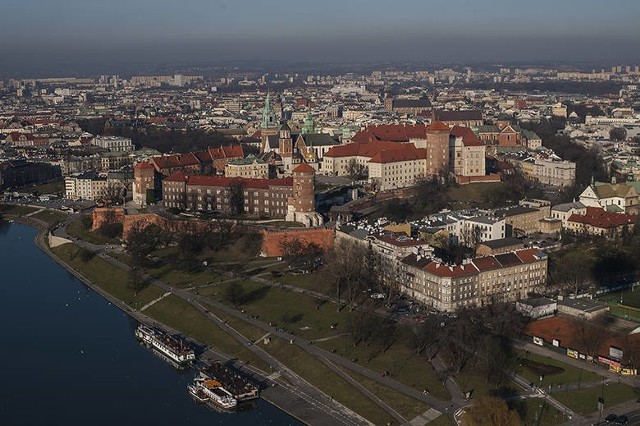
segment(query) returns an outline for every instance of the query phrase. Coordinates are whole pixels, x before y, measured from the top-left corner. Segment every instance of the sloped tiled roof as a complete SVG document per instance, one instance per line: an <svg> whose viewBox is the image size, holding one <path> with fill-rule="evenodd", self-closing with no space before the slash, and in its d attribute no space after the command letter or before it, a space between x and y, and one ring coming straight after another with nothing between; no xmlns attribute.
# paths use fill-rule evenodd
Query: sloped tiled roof
<svg viewBox="0 0 640 426"><path fill-rule="evenodd" d="M459 126L455 125L451 130L451 135L458 137L462 137L462 139L464 146L483 146L484 144L472 130L468 127Z"/></svg>
<svg viewBox="0 0 640 426"><path fill-rule="evenodd" d="M449 131L449 126L445 123L437 120L428 125L426 129L428 131L435 131L440 132Z"/></svg>
<svg viewBox="0 0 640 426"><path fill-rule="evenodd" d="M293 169L292 173L314 173L315 171L312 167L305 162L304 162L299 165Z"/></svg>
<svg viewBox="0 0 640 426"><path fill-rule="evenodd" d="M404 161L408 161L420 159L425 159L427 156L427 150L423 148L415 148L415 146L411 144L403 144L402 149L385 150L381 150L370 159L369 163L381 163L383 164Z"/></svg>
<svg viewBox="0 0 640 426"><path fill-rule="evenodd" d="M409 142L410 139L422 139L426 138L426 127L420 124L412 126L397 124L391 124L387 125L381 125L369 126L355 134L351 139L354 142L365 143L374 140L380 140L398 142Z"/></svg>
<svg viewBox="0 0 640 426"><path fill-rule="evenodd" d="M402 149L403 144L399 144L394 142L384 141L371 141L373 142L361 143L353 143L332 147L325 153L325 157L340 157L359 156L372 158L377 153L384 150Z"/></svg>
<svg viewBox="0 0 640 426"><path fill-rule="evenodd" d="M587 207L585 215L572 214L567 221L589 225L600 228L608 229L631 224L635 224L637 219L637 215L620 213L615 213L609 212L603 209L592 207Z"/></svg>

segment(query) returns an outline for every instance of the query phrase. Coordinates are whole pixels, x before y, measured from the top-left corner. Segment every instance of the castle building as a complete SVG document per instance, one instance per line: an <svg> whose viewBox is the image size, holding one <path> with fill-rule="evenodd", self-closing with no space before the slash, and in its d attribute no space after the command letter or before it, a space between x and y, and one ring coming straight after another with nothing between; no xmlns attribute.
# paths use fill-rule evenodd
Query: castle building
<svg viewBox="0 0 640 426"><path fill-rule="evenodd" d="M323 223L323 219L319 214L315 212L315 169L304 162L292 170L293 178L293 189L292 196L289 202L286 220L302 223L306 226L318 226Z"/></svg>
<svg viewBox="0 0 640 426"><path fill-rule="evenodd" d="M293 169L293 176L279 179L255 179L239 177L188 175L182 172L178 172L166 178L162 182L164 207L182 210L231 212L237 207L233 205L232 192L238 190L242 192L242 209L245 215L269 218L281 218L302 223L306 226L317 226L323 223L322 216L315 212L315 188L314 184L315 170L305 162Z"/></svg>
<svg viewBox="0 0 640 426"><path fill-rule="evenodd" d="M156 177L156 172L154 166L147 162L140 162L134 166L133 198L133 202L144 208L152 198L154 203L158 194L156 192L158 184L158 180Z"/></svg>

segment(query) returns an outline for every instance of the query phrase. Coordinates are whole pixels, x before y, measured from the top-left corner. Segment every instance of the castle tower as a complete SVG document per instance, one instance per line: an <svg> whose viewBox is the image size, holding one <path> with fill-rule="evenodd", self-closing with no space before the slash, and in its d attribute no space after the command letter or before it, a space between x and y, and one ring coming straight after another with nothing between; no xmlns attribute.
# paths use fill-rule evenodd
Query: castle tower
<svg viewBox="0 0 640 426"><path fill-rule="evenodd" d="M154 191L153 194L154 203L156 195L155 192L156 187L155 174L155 169L153 165L147 162L139 162L134 167L133 198L133 202L142 206L146 206L148 198L151 199L151 193L149 191ZM150 195L147 197L148 192Z"/></svg>
<svg viewBox="0 0 640 426"><path fill-rule="evenodd" d="M315 170L309 165L303 162L293 169L293 192L288 201L288 211L286 219L289 221L295 221L303 224L308 227L321 225L324 222L322 216L315 211L315 186L314 182L315 176Z"/></svg>
<svg viewBox="0 0 640 426"><path fill-rule="evenodd" d="M279 154L283 157L292 157L293 151L293 145L291 135L291 130L285 120L281 126L279 130Z"/></svg>
<svg viewBox="0 0 640 426"><path fill-rule="evenodd" d="M296 212L315 212L315 187L314 182L315 170L306 163L303 162L293 170L293 205Z"/></svg>
<svg viewBox="0 0 640 426"><path fill-rule="evenodd" d="M427 168L426 173L427 176L437 176L444 171L449 171L449 159L450 129L444 122L436 121L426 127Z"/></svg>

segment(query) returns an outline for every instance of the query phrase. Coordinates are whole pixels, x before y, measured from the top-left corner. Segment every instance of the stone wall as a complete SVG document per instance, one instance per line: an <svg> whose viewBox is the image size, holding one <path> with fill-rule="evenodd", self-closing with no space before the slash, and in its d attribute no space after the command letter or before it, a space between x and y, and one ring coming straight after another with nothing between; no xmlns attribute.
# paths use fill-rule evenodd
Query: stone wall
<svg viewBox="0 0 640 426"><path fill-rule="evenodd" d="M95 208L92 214L92 230L94 231L99 228L107 224L112 223L123 223L125 216L125 210L121 208Z"/></svg>
<svg viewBox="0 0 640 426"><path fill-rule="evenodd" d="M298 240L305 244L315 243L324 250L330 249L333 245L335 237L335 232L333 229L321 228L315 228L311 229L301 229L279 230L275 231L269 230L263 230L263 241L260 255L268 257L283 256L282 243L288 241Z"/></svg>

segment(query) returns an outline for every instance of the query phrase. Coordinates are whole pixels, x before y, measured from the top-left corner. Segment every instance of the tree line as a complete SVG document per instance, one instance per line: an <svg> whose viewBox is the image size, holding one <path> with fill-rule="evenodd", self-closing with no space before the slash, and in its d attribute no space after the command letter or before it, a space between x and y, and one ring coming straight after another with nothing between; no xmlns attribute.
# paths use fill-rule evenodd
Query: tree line
<svg viewBox="0 0 640 426"><path fill-rule="evenodd" d="M181 153L204 150L212 146L216 146L237 144L238 141L218 132L211 132L198 129L187 129L183 130L169 129L154 126L132 127L125 126L121 127L114 126L110 127L105 126L107 120L104 118L88 120L79 120L78 124L83 130L96 135L106 134L130 138L137 149L144 148L155 149L162 153Z"/></svg>

